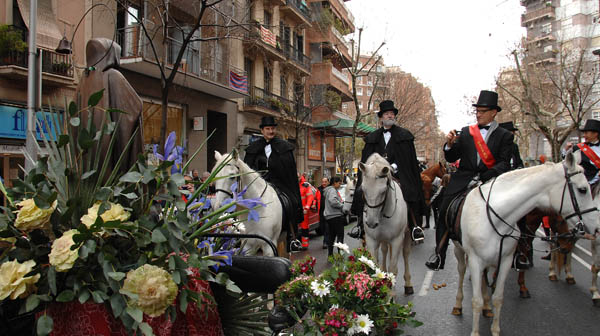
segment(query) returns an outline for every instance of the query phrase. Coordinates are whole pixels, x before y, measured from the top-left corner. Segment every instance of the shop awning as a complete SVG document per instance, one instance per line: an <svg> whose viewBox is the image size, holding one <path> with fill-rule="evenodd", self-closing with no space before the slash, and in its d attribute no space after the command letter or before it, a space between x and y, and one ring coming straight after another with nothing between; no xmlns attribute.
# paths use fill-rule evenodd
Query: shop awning
<svg viewBox="0 0 600 336"><path fill-rule="evenodd" d="M62 35L57 25L56 16L53 11L52 4L52 0L38 0L37 11L37 45L48 49L53 50L57 47ZM18 7L25 25L29 28L30 24L29 22L30 18L30 0L17 0Z"/></svg>
<svg viewBox="0 0 600 336"><path fill-rule="evenodd" d="M331 120L323 121L313 125L313 129L323 129L335 131L343 134L344 135L351 135L352 131L355 121L346 119L339 119L335 120ZM365 135L377 129L364 123L359 122L357 126L357 135Z"/></svg>

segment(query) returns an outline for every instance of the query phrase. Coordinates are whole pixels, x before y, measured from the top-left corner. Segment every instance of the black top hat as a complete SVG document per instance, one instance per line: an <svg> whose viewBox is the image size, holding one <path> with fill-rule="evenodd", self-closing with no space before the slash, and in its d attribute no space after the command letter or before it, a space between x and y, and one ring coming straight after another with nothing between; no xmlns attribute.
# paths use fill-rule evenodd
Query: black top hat
<svg viewBox="0 0 600 336"><path fill-rule="evenodd" d="M600 120L594 119L588 119L585 124L582 130L580 131L594 131L600 133Z"/></svg>
<svg viewBox="0 0 600 336"><path fill-rule="evenodd" d="M519 129L515 127L512 121L507 121L509 122L505 122L499 123L499 126L509 131L516 131Z"/></svg>
<svg viewBox="0 0 600 336"><path fill-rule="evenodd" d="M265 116L261 118L261 122L259 126L259 128L262 128L268 126L277 126L277 124L273 116Z"/></svg>
<svg viewBox="0 0 600 336"><path fill-rule="evenodd" d="M397 115L398 113L398 109L394 107L394 102L390 100L385 100L379 103L379 110L377 113L378 117L380 117L381 118L383 113L390 110L394 111L394 114Z"/></svg>
<svg viewBox="0 0 600 336"><path fill-rule="evenodd" d="M492 91L482 90L480 93L478 100L476 104L473 104L474 107L488 107L486 108L496 109L499 113L502 109L497 105L498 101L498 95L497 93Z"/></svg>

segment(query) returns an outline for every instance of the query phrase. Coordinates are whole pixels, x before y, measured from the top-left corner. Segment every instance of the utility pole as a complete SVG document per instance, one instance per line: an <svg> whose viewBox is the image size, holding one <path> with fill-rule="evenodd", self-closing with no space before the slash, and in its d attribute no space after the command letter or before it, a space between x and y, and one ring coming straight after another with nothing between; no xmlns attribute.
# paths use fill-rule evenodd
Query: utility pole
<svg viewBox="0 0 600 336"><path fill-rule="evenodd" d="M41 81L41 67L38 63L39 56L37 52L37 0L30 0L29 38L28 57L28 87L27 102L28 106L26 138L26 149L25 169L27 173L32 169L37 161L37 148L35 130L36 113L38 109L39 97L40 90L39 85Z"/></svg>

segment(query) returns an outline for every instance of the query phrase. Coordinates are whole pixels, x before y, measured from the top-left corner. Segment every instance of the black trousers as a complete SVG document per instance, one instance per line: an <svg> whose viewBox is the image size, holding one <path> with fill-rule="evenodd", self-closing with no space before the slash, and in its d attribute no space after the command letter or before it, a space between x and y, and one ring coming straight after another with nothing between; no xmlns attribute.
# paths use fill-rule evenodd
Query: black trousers
<svg viewBox="0 0 600 336"><path fill-rule="evenodd" d="M443 267L445 263L446 256L449 243L448 230L448 225L452 225L452 223L446 223L446 215L451 201L458 195L456 194L447 195L445 194L442 200L438 216L438 220L436 224L436 253L440 254L441 262L440 266Z"/></svg>
<svg viewBox="0 0 600 336"><path fill-rule="evenodd" d="M346 216L339 216L327 220L328 224L329 233L328 256L331 256L333 253L333 245L336 241L342 243L344 239L344 227L346 223Z"/></svg>

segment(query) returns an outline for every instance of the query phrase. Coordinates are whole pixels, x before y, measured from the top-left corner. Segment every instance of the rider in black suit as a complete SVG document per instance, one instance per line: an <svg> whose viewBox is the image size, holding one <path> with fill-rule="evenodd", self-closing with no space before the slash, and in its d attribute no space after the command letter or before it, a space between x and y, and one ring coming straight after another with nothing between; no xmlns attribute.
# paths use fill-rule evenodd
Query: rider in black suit
<svg viewBox="0 0 600 336"><path fill-rule="evenodd" d="M513 145L512 157L510 162L511 166L511 169L519 169L524 168L524 165L522 159L521 160L518 144L515 142ZM499 126L506 129L511 132L515 135L515 132L518 130L514 125L512 121L507 122L499 123Z"/></svg>
<svg viewBox="0 0 600 336"><path fill-rule="evenodd" d="M498 123L494 120L496 115L501 109L497 104L498 95L494 92L482 90L477 103L472 105L476 107L477 123L481 134L495 160L495 164L489 169L482 161L476 149L474 140L469 131L469 127L463 127L459 135L455 130L450 131L446 137L448 142L444 145L444 154L447 162L453 162L460 159L460 163L457 170L452 176L445 192L440 211L439 220L436 231L436 240L437 244L435 256L433 260L426 262L426 266L433 270L443 269L448 245L448 227L452 223L446 223L446 213L451 200L461 193L467 190L472 181L485 182L511 169L510 162L512 156L513 134L505 129L498 126Z"/></svg>

